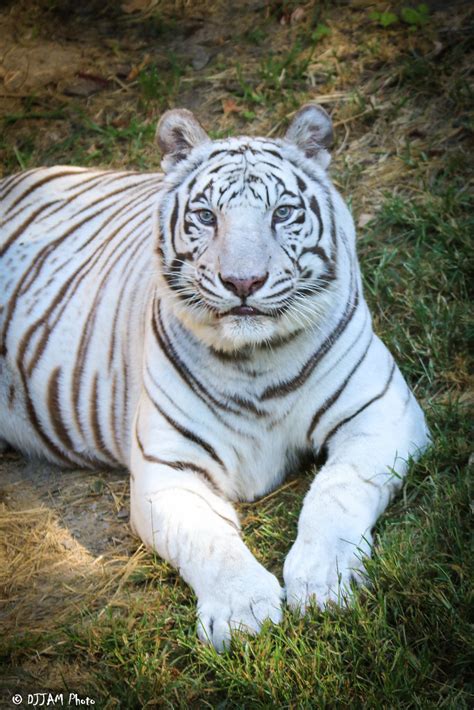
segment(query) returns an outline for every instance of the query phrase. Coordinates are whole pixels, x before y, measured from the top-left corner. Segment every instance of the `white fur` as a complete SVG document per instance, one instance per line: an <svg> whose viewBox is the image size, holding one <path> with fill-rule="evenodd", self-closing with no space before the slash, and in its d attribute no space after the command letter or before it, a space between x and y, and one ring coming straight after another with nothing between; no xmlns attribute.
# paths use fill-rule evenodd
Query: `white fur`
<svg viewBox="0 0 474 710"><path fill-rule="evenodd" d="M184 156L171 144L168 176L58 168L39 170L0 183L3 219L0 247L0 324L3 349L0 358L0 438L28 453L75 465L126 464L131 470L131 522L141 539L176 567L198 596L199 636L220 650L228 646L232 629L257 633L266 618L276 623L281 619L282 590L275 576L267 572L244 545L231 501L254 499L277 487L300 452L320 450L327 437L328 458L305 498L296 539L284 565L284 578L289 606L304 611L313 600L323 608L328 601L345 602L352 593L350 580L364 581L363 558L370 554L372 527L400 485L410 456L416 456L429 442L423 414L385 348L374 334L361 290L352 219L325 172L326 159L305 158L303 147L288 142L242 138L210 143L181 112L178 119L191 151ZM318 200L323 233L317 247L337 255L336 277L324 281L325 258L313 248L300 258L324 286L278 317L218 316L215 311L238 307L239 299L219 282L218 270L231 269L241 279L268 271L268 281L246 301L258 309L277 302L278 283L301 284L292 259L290 227L272 224L273 207L263 207L265 185L272 205L279 201L279 181L267 181L272 169L251 151L280 150L284 160L269 157L287 189L296 190L295 173L302 175L308 185L305 216L306 244L314 245L319 220L308 208L310 194ZM194 211L187 233L185 207L210 180L207 171L218 159L224 167L216 186L235 183L237 194L219 207L215 232L198 224ZM187 255L179 269L179 290L171 289L167 276L177 252ZM357 307L340 335L336 332L356 290L360 293ZM199 304L190 305L181 299L179 291L199 294ZM173 139L173 115L165 121L167 143ZM294 135L305 136L301 115ZM307 434L316 412L322 408L313 431ZM218 148L223 158L208 158ZM173 240L168 230L175 223Z"/></svg>

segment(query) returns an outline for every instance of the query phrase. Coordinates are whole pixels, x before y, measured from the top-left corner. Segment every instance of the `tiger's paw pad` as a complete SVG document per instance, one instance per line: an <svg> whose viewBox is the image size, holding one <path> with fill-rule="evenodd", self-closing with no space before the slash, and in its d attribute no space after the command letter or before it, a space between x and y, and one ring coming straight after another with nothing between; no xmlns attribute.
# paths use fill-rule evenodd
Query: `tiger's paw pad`
<svg viewBox="0 0 474 710"><path fill-rule="evenodd" d="M364 561L370 554L370 541L364 540L357 546L340 539L333 548L333 552L329 553L316 543L310 545L295 543L285 562L284 575L287 603L289 607L303 615L309 607L314 605L323 610L332 605L345 606L349 605L354 595L354 585L367 585Z"/></svg>
<svg viewBox="0 0 474 710"><path fill-rule="evenodd" d="M238 632L253 635L258 634L263 623L268 620L276 624L280 623L282 618L282 604L283 592L276 578L268 572L268 576L264 589L260 583L254 583L243 580L232 589L227 589L224 594L216 594L214 598L207 599L198 605L198 637L203 643L213 645L217 652L222 652L230 648L232 633Z"/></svg>

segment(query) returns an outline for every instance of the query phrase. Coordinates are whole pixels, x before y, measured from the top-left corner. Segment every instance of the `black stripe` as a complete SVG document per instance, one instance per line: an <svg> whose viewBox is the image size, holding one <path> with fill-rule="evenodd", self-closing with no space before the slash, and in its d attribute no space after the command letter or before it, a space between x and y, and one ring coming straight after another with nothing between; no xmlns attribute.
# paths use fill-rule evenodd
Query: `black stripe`
<svg viewBox="0 0 474 710"><path fill-rule="evenodd" d="M292 392L302 385L307 380L321 360L327 353L344 331L351 320L356 310L359 303L359 293L351 291L345 310L337 326L327 337L320 347L310 358L296 376L279 384L268 387L262 394L260 398L263 401L276 397L280 397Z"/></svg>
<svg viewBox="0 0 474 710"><path fill-rule="evenodd" d="M126 266L130 266L140 247L148 241L147 234L135 244L128 237L134 232L133 227L122 239L110 256L115 257L97 288L96 294L91 306L79 344L76 356L72 379L73 387L73 410L78 428L83 433L80 421L78 405L80 393L81 379L84 373L84 362L87 356L90 340L93 334L93 329L98 305L105 291L103 287L110 273L129 250L133 248ZM82 264L67 282L67 287L71 286L75 278L77 283L73 285L73 290L67 299L69 300L81 282L92 269L100 258L101 254L99 249L90 256L89 260ZM55 323L58 321L65 309L65 304L57 317ZM123 243L127 244L120 253L116 253ZM90 267L81 274L80 272L87 267ZM136 227L141 226L145 219Z"/></svg>
<svg viewBox="0 0 474 710"><path fill-rule="evenodd" d="M0 259L12 245L23 233L28 226L42 213L50 207L58 202L58 199L44 204L31 213L15 230L4 243L0 249ZM3 222L2 227L5 223L7 222Z"/></svg>
<svg viewBox="0 0 474 710"><path fill-rule="evenodd" d="M179 356L176 350L170 340L166 332L161 316L159 305L155 304L153 311L152 324L152 331L159 347L177 372L183 380L198 397L215 413L210 404L211 403L215 406L238 415L241 413L237 410L231 409L226 405L218 401L191 372Z"/></svg>
<svg viewBox="0 0 474 710"><path fill-rule="evenodd" d="M109 369L111 368L115 349L116 331L119 312L121 308L123 298L125 294L127 283L131 273L136 256L140 254L140 250L143 245L148 239L148 234L146 229L134 233L134 237L136 244L122 270L123 277L120 291L116 300L111 332L112 333L109 348L109 356L108 363ZM106 275L99 288L104 284L113 267L117 264L120 259L128 250L128 245L122 252L119 257L109 268ZM140 227L142 222L135 226Z"/></svg>
<svg viewBox="0 0 474 710"><path fill-rule="evenodd" d="M301 251L300 258L307 253L310 253L316 255L324 261L325 263L329 263L329 258L325 251L320 247L318 246L315 246L311 247L305 248Z"/></svg>
<svg viewBox="0 0 474 710"><path fill-rule="evenodd" d="M116 372L114 372L112 380L112 385L110 405L110 423L113 439L117 453L117 458L123 462L125 458L118 430L117 413L117 382L118 378Z"/></svg>
<svg viewBox="0 0 474 710"><path fill-rule="evenodd" d="M112 173L112 171L96 171L94 170L90 176L85 179L82 176L79 183L76 183L67 188L64 189L65 192L69 192L79 187L83 188L80 192L80 194L85 191L88 191L92 187L88 184L93 181L100 182L104 182L104 176ZM126 173L120 173L123 177ZM84 189L84 184L86 186Z"/></svg>
<svg viewBox="0 0 474 710"><path fill-rule="evenodd" d="M212 152L207 158L208 162L209 161L216 157L220 155L227 154L231 155L231 154L235 154L235 151L231 153L229 151L229 149L219 149Z"/></svg>
<svg viewBox="0 0 474 710"><path fill-rule="evenodd" d="M309 441L314 430L324 414L330 409L340 396L359 367L365 358L372 342L373 338L373 334L372 332L368 344L363 353L339 387L323 404L316 412L313 417L307 432L307 438Z"/></svg>
<svg viewBox="0 0 474 710"><path fill-rule="evenodd" d="M268 345L273 349L278 349L276 348L282 347L288 344L298 337L301 333L303 329L298 329L286 335L278 335L268 341ZM264 348L268 346L266 340L262 347Z"/></svg>
<svg viewBox="0 0 474 710"><path fill-rule="evenodd" d="M114 181L104 182L103 176L104 175L95 176L95 182L91 185L79 190L69 197L62 199L59 206L47 215L48 218L62 209L66 206L73 203L77 199L84 194L92 190L96 187L96 183L109 184ZM102 203L114 196L127 191L145 186L146 187L150 182L153 184L153 188L156 189L155 180L146 180L123 186L105 195L99 196L93 203L94 206ZM84 209L84 208L71 214L69 217L71 219L81 213ZM121 201L116 201L106 207L109 208ZM137 199L142 196L144 191L142 191L139 196L137 195ZM122 179L124 175L120 175L118 179ZM87 209L90 205L89 203L85 209ZM78 186L82 187L82 183Z"/></svg>
<svg viewBox="0 0 474 710"><path fill-rule="evenodd" d="M314 195L311 198L309 206L311 210L315 215L317 219L319 227L318 242L321 238L323 233L323 223L320 208L318 203Z"/></svg>
<svg viewBox="0 0 474 710"><path fill-rule="evenodd" d="M6 211L4 215L8 215L20 202L39 188L51 181L62 178L67 176L81 174L76 170L73 171L69 170L64 170L58 173L49 174L40 179L39 181L29 185L25 191L14 200Z"/></svg>
<svg viewBox="0 0 474 710"><path fill-rule="evenodd" d="M48 341L51 332L59 321L74 293L78 288L80 284L86 276L93 268L99 260L103 250L103 245L100 245L87 262L81 264L79 268L64 282L46 310L39 320L38 319L30 331L30 341L37 329L43 326L43 333L28 366L27 373L30 378L32 373L43 353ZM48 320L50 316L58 305L62 306L55 318L54 323L50 324ZM72 284L73 288L66 300L66 295ZM26 285L21 290L20 295L26 291Z"/></svg>
<svg viewBox="0 0 474 710"><path fill-rule="evenodd" d="M285 160L291 164L295 170L300 172L312 182L316 183L320 187L325 191L325 186L318 175L311 173L308 169L308 165L303 165L293 161L291 158L286 157Z"/></svg>
<svg viewBox="0 0 474 710"><path fill-rule="evenodd" d="M209 391L195 376L184 363L178 354L166 332L159 308L154 308L152 322L152 330L159 346L163 353L167 358L181 377L190 388L209 408L217 419L225 424L227 428L236 433L247 438L253 438L246 435L232 427L229 422L223 419L219 413L210 404L225 412L233 414L237 416L243 416L243 412L220 401L213 396ZM250 411L258 416L267 416L266 412L258 408L251 402L237 396L233 396L228 399L242 409ZM156 312L158 312L158 323L156 319Z"/></svg>
<svg viewBox="0 0 474 710"><path fill-rule="evenodd" d="M0 192L0 199L1 201L5 200L10 193L14 190L14 188L24 180L26 180L30 175L38 170L37 168L33 168L33 169L15 174L1 180L0 184L2 189Z"/></svg>
<svg viewBox="0 0 474 710"><path fill-rule="evenodd" d="M183 436L199 446L209 454L213 460L217 462L221 466L224 471L226 471L225 465L218 455L213 447L193 432L182 426L162 409L151 395L151 393L146 389L149 398L153 405L157 410L170 425Z"/></svg>
<svg viewBox="0 0 474 710"><path fill-rule="evenodd" d="M167 466L175 470L184 471L191 471L204 479L206 483L220 495L222 495L222 492L210 475L207 470L193 463L186 461L168 461L147 453L144 448L143 444L138 433L137 425L135 429L135 434L138 446L143 458L148 462Z"/></svg>
<svg viewBox="0 0 474 710"><path fill-rule="evenodd" d="M295 175L298 187L300 191L305 192L307 189L307 185L303 179L300 176L296 175Z"/></svg>
<svg viewBox="0 0 474 710"><path fill-rule="evenodd" d="M327 198L329 203L329 207L331 223L331 231L330 229L332 244L333 242L333 250L331 255L333 263L337 263L336 262L338 252L337 229L336 227L335 212L334 206L331 195L327 193ZM351 267L354 268L353 259L347 244L346 246L350 255Z"/></svg>
<svg viewBox="0 0 474 710"><path fill-rule="evenodd" d="M116 463L115 457L111 451L108 448L105 442L99 417L99 402L98 398L99 394L98 390L99 378L99 373L97 372L93 375L92 388L90 395L89 412L89 419L95 445L96 449L110 462Z"/></svg>
<svg viewBox="0 0 474 710"><path fill-rule="evenodd" d="M24 286L33 271L37 274L39 273L50 252L54 250L58 240L49 244L40 251L35 257L35 261L19 281L9 301L6 315L4 321L0 342L0 355L6 356L7 352L7 337L13 315L18 300L20 296L24 291ZM34 333L35 329L30 328L28 332Z"/></svg>
<svg viewBox="0 0 474 710"><path fill-rule="evenodd" d="M25 350L29 341L29 333L22 338L19 347L19 353L17 359L17 364L24 390L25 402L24 402L29 421L38 436L54 458L61 463L69 466L74 463L75 464L79 463L84 466L90 468L92 467L92 462L86 460L77 453L71 454L61 451L45 430L36 411L29 391L27 377L22 362Z"/></svg>
<svg viewBox="0 0 474 710"><path fill-rule="evenodd" d="M287 276L286 275L282 277L273 282L272 287L274 288L278 285L282 283L287 282L289 281L291 285L292 279Z"/></svg>
<svg viewBox="0 0 474 710"><path fill-rule="evenodd" d="M260 148L261 151L269 154L281 161L283 160L283 157L282 156L277 150L264 148Z"/></svg>
<svg viewBox="0 0 474 710"><path fill-rule="evenodd" d="M121 199L116 200L105 207L101 206L98 210L84 218L81 222L77 223L64 234L62 238L69 236L74 232L77 226L82 226L85 222L89 221L99 215L104 215L104 220L95 232L78 247L76 253L85 249L90 243L94 241L97 237L104 229L104 225L108 225L122 213L125 212L125 223L121 224L116 230L112 232L104 239L104 243L109 243L120 230L125 225L137 216L135 213L131 216L129 208L131 205L140 209L145 205L149 196L155 192L155 187L151 188L146 188L140 195L133 195L129 201L124 203ZM109 210L119 204L120 206L116 210L109 214L105 214L105 210ZM151 217L151 212L147 212L145 219L143 221ZM81 210L74 215L76 216L85 210ZM97 206L96 201L92 206Z"/></svg>
<svg viewBox="0 0 474 710"><path fill-rule="evenodd" d="M395 362L393 361L389 377L384 387L381 392L372 398L351 415L342 420L332 428L326 436L323 443L320 448L321 451L326 447L330 439L335 435L338 430L361 413L376 401L382 398L387 392L389 388L395 372Z"/></svg>
<svg viewBox="0 0 474 710"><path fill-rule="evenodd" d="M48 411L54 431L65 448L70 450L74 450L74 445L64 423L61 415L59 389L59 383L61 375L61 367L56 367L52 372L50 376L48 386L47 403Z"/></svg>
<svg viewBox="0 0 474 710"><path fill-rule="evenodd" d="M273 292L265 297L261 300L273 299L272 300L277 297L289 292L290 290L291 292L293 288L291 285L286 287L277 292Z"/></svg>

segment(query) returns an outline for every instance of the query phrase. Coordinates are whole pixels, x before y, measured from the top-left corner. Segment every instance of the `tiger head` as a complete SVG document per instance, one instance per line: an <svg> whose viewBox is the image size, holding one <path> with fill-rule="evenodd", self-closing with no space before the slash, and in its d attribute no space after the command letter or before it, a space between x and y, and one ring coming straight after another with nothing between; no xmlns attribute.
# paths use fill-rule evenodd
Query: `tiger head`
<svg viewBox="0 0 474 710"><path fill-rule="evenodd" d="M332 141L332 124L327 112L314 105L306 105L297 113L284 138L275 140L242 136L212 141L192 114L184 109L165 112L158 125L157 139L163 154L162 166L166 174L157 219L157 249L160 259L160 273L164 281L159 295L168 301L181 321L207 344L219 350L230 351L252 345L258 347L287 338L298 331L318 326L333 302L337 291L337 235L334 200L338 199L337 210L343 204L332 186L326 171L330 160L328 149Z"/></svg>

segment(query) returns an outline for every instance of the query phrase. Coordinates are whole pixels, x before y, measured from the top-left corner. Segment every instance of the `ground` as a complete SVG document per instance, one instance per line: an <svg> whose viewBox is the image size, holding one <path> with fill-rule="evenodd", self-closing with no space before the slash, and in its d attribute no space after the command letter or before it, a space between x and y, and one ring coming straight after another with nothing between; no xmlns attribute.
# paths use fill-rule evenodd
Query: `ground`
<svg viewBox="0 0 474 710"><path fill-rule="evenodd" d="M0 457L0 595L1 707L14 707L11 696L49 690L92 697L99 708L186 707L253 708L376 707L472 707L474 696L469 674L469 583L473 573L468 524L469 413L472 402L468 332L470 317L469 240L473 225L469 165L472 148L472 13L467 2L387 3L366 0L313 2L248 0L237 5L225 1L148 0L104 1L19 0L3 3L0 12L0 156L3 175L36 165L69 164L156 169L161 159L153 136L158 116L170 106L191 108L215 138L233 133L280 135L297 107L317 99L334 117L336 137L332 175L355 213L366 292L379 333L391 349L425 409L433 434L433 447L411 471L399 497L377 525L374 560L368 565L371 585L348 611L311 612L303 621L287 612L282 627L266 629L257 640L237 639L230 653L222 656L196 642L193 594L170 567L143 549L128 527L128 483L126 471L62 472L43 462L28 462L11 450ZM281 577L282 563L295 534L298 511L314 470L296 474L279 491L252 505L239 506L245 539L260 560Z"/></svg>

